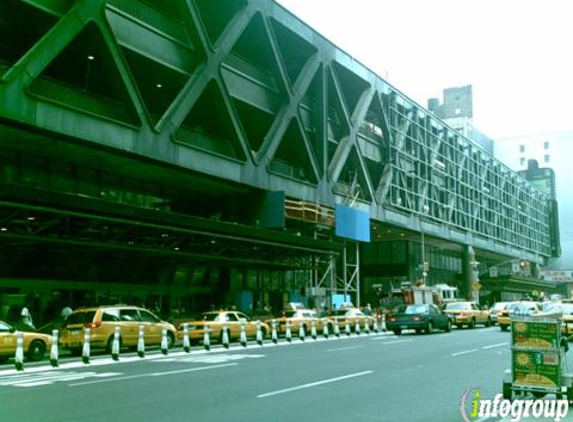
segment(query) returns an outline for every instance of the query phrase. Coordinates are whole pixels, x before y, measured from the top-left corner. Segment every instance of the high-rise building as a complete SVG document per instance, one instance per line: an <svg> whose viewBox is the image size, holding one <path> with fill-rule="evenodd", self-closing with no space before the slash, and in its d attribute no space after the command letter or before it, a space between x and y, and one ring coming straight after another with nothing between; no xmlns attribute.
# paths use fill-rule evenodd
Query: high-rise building
<svg viewBox="0 0 573 422"><path fill-rule="evenodd" d="M454 87L443 89L443 102L440 104L439 98L432 98L428 100L428 109L448 125L459 132L464 136L480 146L493 155L493 141L474 127L473 122L473 100L472 85L467 85L462 87Z"/></svg>
<svg viewBox="0 0 573 422"><path fill-rule="evenodd" d="M498 159L552 197L558 205L558 222L561 251L560 257L550 260L546 268L554 270L573 270L573 218L573 183L573 167L569 159L573 154L573 132L561 132L536 135L527 135L501 139L494 141L494 155Z"/></svg>

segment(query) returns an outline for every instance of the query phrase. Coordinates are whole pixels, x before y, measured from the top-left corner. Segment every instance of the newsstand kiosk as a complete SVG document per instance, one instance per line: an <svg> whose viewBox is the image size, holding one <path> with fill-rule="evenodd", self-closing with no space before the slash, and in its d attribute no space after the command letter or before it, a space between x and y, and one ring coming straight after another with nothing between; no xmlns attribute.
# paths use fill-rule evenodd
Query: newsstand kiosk
<svg viewBox="0 0 573 422"><path fill-rule="evenodd" d="M561 323L557 318L526 316L522 317L514 316L511 323L511 354L512 366L510 370L506 370L503 383L503 398L510 400L516 395L524 395L529 393L538 398L542 397L548 394L555 394L559 398L573 399L573 375L567 371L567 363L565 354L568 347L567 341L561 336Z"/></svg>

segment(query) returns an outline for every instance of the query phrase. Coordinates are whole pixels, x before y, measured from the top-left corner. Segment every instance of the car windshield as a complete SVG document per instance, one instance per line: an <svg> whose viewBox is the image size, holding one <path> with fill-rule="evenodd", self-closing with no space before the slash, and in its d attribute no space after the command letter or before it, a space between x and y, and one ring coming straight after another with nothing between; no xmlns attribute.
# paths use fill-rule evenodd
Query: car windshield
<svg viewBox="0 0 573 422"><path fill-rule="evenodd" d="M445 309L448 310L465 310L469 308L468 304L466 303L451 303L447 305Z"/></svg>
<svg viewBox="0 0 573 422"><path fill-rule="evenodd" d="M425 313L427 308L426 305L420 304L416 304L418 305L410 305L405 308L404 313L408 314L412 314Z"/></svg>
<svg viewBox="0 0 573 422"><path fill-rule="evenodd" d="M573 304L572 304L553 303L546 308L546 311L549 312L560 313L564 315L573 315Z"/></svg>
<svg viewBox="0 0 573 422"><path fill-rule="evenodd" d="M506 308L507 304L507 303L502 302L498 302L493 305L491 309L493 311L498 311Z"/></svg>

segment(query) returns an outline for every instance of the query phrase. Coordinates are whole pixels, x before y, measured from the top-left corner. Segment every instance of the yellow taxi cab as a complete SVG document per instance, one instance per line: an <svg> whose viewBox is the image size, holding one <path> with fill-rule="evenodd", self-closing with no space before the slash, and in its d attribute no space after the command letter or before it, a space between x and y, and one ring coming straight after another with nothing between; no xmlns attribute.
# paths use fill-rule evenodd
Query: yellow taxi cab
<svg viewBox="0 0 573 422"><path fill-rule="evenodd" d="M84 342L85 328L91 328L91 347L98 348L105 348L110 353L116 326L120 328L120 347L136 347L139 336L139 327L144 326L144 340L146 345L161 345L163 328L167 329L167 339L169 349L173 346L177 332L173 325L162 320L151 312L143 308L127 305L109 305L105 306L76 309L66 319L60 331L60 344L74 353L80 352Z"/></svg>
<svg viewBox="0 0 573 422"><path fill-rule="evenodd" d="M478 324L482 324L488 328L491 324L491 316L489 310L480 309L476 303L472 302L449 302L444 309L444 313L450 316L451 322L459 328L466 324L468 328L474 328Z"/></svg>
<svg viewBox="0 0 573 422"><path fill-rule="evenodd" d="M46 351L52 344L52 338L50 335L25 331L23 331L23 350L28 359L35 361L43 359ZM0 321L0 362L5 361L11 357L14 357L17 345L17 332L16 328L6 322Z"/></svg>
<svg viewBox="0 0 573 422"><path fill-rule="evenodd" d="M357 319L361 327L365 327L365 322L367 321L370 328L373 328L376 318L373 316L364 314L364 313L361 309L353 307L347 307L334 310L330 313L329 317L333 322L334 324L338 325L340 330L344 330L347 318L350 326L351 330L355 329Z"/></svg>
<svg viewBox="0 0 573 422"><path fill-rule="evenodd" d="M196 343L204 339L205 325L209 325L210 338L222 341L223 335L223 323L227 326L229 341L237 340L240 338L241 324L245 323L245 330L247 338L255 338L257 330L257 322L252 320L244 313L237 311L231 311L223 310L219 311L214 311L204 312L198 320L183 321L178 324L177 339L183 340L183 324L187 322L190 342ZM261 329L263 340L271 330L266 322L261 322Z"/></svg>
<svg viewBox="0 0 573 422"><path fill-rule="evenodd" d="M513 315L526 316L532 316L537 314L541 312L541 306L539 303L531 301L517 301L508 303L504 309L498 312L497 322L499 326L502 331L507 331L511 325L511 318Z"/></svg>

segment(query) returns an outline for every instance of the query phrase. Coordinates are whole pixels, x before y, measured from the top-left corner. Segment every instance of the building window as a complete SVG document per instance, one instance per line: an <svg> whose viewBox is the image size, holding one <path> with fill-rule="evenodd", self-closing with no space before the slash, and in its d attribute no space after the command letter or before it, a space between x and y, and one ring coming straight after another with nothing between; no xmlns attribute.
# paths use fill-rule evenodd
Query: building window
<svg viewBox="0 0 573 422"><path fill-rule="evenodd" d="M550 162L550 158L549 154L545 154L547 155L544 155L544 161L545 163L549 163Z"/></svg>
<svg viewBox="0 0 573 422"><path fill-rule="evenodd" d="M520 153L524 153L525 151L525 144L524 146L523 144L519 146L519 151Z"/></svg>
<svg viewBox="0 0 573 422"><path fill-rule="evenodd" d="M544 149L547 150L549 149L549 143L550 142L546 141L544 143Z"/></svg>
<svg viewBox="0 0 573 422"><path fill-rule="evenodd" d="M525 165L525 159L526 158L522 157L520 159L520 164L521 166Z"/></svg>

